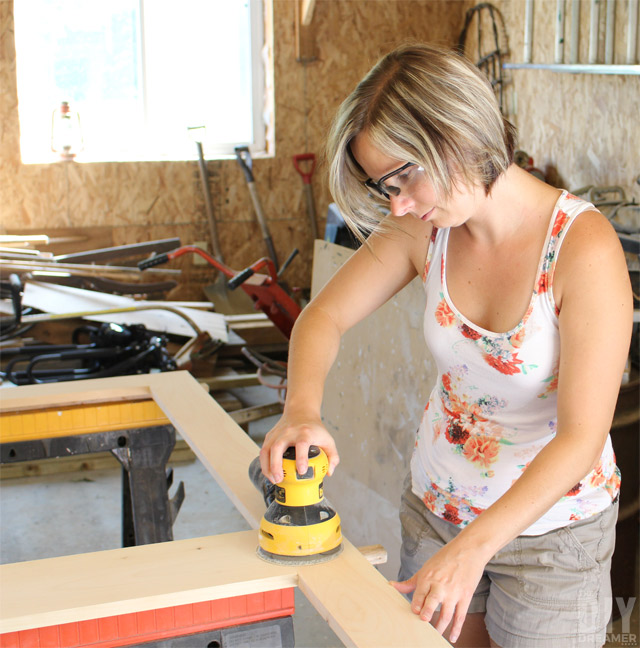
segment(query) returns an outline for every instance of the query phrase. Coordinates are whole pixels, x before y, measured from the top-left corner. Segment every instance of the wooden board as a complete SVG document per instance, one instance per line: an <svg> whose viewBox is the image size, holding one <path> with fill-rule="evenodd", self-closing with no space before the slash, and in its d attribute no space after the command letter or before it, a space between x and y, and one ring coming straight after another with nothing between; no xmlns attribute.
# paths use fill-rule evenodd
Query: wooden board
<svg viewBox="0 0 640 648"><path fill-rule="evenodd" d="M7 234L24 235L36 234L49 236L49 241L47 245L37 244L30 247L36 248L43 252L49 252L55 254L64 254L84 251L92 249L109 247L113 245L113 229L108 226L95 226L93 227L76 227L42 228L35 232L30 228L15 228L9 227L5 230Z"/></svg>
<svg viewBox="0 0 640 648"><path fill-rule="evenodd" d="M73 313L139 306L157 305L159 310L151 310L91 316L86 318L93 321L126 324L143 324L150 330L192 338L196 333L185 319L161 307L170 306L170 302L138 301L128 297L58 285L38 282L28 282L24 288L23 304L52 314ZM224 342L228 341L227 325L222 314L183 307L174 307L186 315L199 327L213 338Z"/></svg>
<svg viewBox="0 0 640 648"><path fill-rule="evenodd" d="M14 631L34 627L41 627L198 602L295 586L297 579L296 568L283 568L266 563L255 555L256 535L253 530L230 534L132 547L128 548L10 564L2 566L2 617L0 624L0 632ZM85 578L89 573L93 582L93 592Z"/></svg>
<svg viewBox="0 0 640 648"><path fill-rule="evenodd" d="M346 646L449 646L432 627L413 615L407 602L346 538L344 553L329 563L303 567L282 567L263 562L256 556L257 536L254 531L0 566L0 633L167 606L226 597L298 585ZM0 410L19 411L65 403L94 402L101 393L103 400L138 398L142 392L152 396L253 528L257 527L264 511L262 497L252 485L247 474L248 465L259 450L188 372L169 373L20 387L1 392Z"/></svg>

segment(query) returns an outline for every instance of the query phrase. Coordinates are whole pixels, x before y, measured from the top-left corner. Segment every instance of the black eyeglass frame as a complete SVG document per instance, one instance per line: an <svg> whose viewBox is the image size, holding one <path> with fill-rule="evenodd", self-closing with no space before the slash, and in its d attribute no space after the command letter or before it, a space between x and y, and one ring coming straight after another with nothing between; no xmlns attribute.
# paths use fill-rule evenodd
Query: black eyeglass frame
<svg viewBox="0 0 640 648"><path fill-rule="evenodd" d="M367 188L376 192L381 196L390 201L390 194L397 197L401 191L400 187L388 186L384 184L386 180L400 173L409 167L416 166L416 163L408 162L399 168L385 175L377 181L375 181L370 178L364 181L364 184Z"/></svg>

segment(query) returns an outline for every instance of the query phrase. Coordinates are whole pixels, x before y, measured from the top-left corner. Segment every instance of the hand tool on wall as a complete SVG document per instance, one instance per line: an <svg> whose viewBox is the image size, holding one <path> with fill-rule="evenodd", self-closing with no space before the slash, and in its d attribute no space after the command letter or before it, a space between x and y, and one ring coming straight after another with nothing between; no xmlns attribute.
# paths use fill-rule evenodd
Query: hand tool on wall
<svg viewBox="0 0 640 648"><path fill-rule="evenodd" d="M316 446L310 446L308 468L304 475L298 474L296 468L296 452L294 447L287 448L283 456L283 480L274 486L262 475L258 457L249 466L249 476L256 487L262 492L268 507L260 525L257 555L268 562L290 565L306 565L326 562L337 556L343 550L340 519L337 513L323 497L323 481L328 469L328 460L324 451Z"/></svg>
<svg viewBox="0 0 640 648"><path fill-rule="evenodd" d="M272 260L277 271L279 266L273 242L267 225L262 206L254 180L252 168L252 159L248 147L235 147L235 152L237 160L245 176L251 197L258 222L259 223L269 256Z"/></svg>
<svg viewBox="0 0 640 648"><path fill-rule="evenodd" d="M204 291L208 298L214 305L216 311L225 314L233 314L250 312L252 308L252 302L242 293L233 293L228 290L225 276L219 272L213 284L204 287ZM221 249L218 238L217 225L214 214L209 181L209 177L201 141L196 141L199 169L212 248L215 259L221 263L224 263ZM203 128L191 128L190 132L203 131Z"/></svg>
<svg viewBox="0 0 640 648"><path fill-rule="evenodd" d="M214 256L222 261L222 255L217 232L217 225L214 216L210 189L208 172L203 152L202 141L197 141L196 143L198 154L198 162L201 181L209 230Z"/></svg>
<svg viewBox="0 0 640 648"><path fill-rule="evenodd" d="M308 216L310 223L313 241L318 238L318 233L316 221L316 214L311 181L316 164L316 158L314 153L306 153L292 156L295 169L302 177ZM310 168L306 171L301 167L301 163L310 163Z"/></svg>

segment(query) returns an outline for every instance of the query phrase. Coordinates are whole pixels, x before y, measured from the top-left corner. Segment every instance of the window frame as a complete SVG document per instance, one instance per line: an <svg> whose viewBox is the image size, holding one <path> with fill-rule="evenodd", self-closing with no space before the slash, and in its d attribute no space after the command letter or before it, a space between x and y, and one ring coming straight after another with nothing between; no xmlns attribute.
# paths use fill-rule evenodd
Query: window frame
<svg viewBox="0 0 640 648"><path fill-rule="evenodd" d="M230 143L212 142L204 135L202 143L205 156L209 159L235 159L234 147L247 145L254 157L271 157L275 154L273 134L274 126L272 19L272 0L246 0L249 6L250 34L251 51L250 56L251 78L250 90L252 105L251 113L252 141L241 141ZM193 161L199 156L195 145L182 151L153 151L143 154L144 147L142 143L129 155L119 156L104 150L88 157L83 150L73 160L79 163L132 163ZM139 56L138 69L141 76L140 84L141 102L147 124L147 106L149 101L147 87L147 57L145 51L145 27L144 13L146 0L138 0ZM23 164L50 164L59 162L62 156L50 150L46 143L37 153L32 152L24 159L23 142L21 137L20 152ZM20 85L20 63L16 67L18 90ZM16 59L21 55L16 50ZM17 4L26 0L16 0Z"/></svg>

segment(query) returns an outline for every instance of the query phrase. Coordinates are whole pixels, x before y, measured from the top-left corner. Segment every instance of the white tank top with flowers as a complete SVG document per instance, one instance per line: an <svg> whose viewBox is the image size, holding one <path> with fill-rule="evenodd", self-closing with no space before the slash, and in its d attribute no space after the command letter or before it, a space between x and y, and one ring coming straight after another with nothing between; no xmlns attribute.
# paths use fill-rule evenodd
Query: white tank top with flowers
<svg viewBox="0 0 640 648"><path fill-rule="evenodd" d="M424 325L425 338L438 368L438 377L422 417L411 462L412 490L434 514L460 527L465 526L509 489L537 454L557 433L557 383L560 342L557 311L552 292L554 270L564 237L576 217L594 206L564 191L558 200L551 219L535 282L535 288L527 311L519 325L505 333L495 333L476 326L457 311L447 292L446 257L449 229L433 230L423 277L427 298ZM620 477L609 436L597 467L570 490L541 518L524 531L523 535L537 535L593 515L606 508L619 495Z"/></svg>

